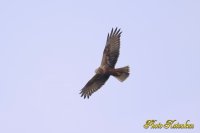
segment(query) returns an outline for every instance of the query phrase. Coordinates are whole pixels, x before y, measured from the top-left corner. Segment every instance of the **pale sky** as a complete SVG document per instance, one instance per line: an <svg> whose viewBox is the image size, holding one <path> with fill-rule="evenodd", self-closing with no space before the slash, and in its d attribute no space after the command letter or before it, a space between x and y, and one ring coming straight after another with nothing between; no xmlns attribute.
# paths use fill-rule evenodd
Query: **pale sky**
<svg viewBox="0 0 200 133"><path fill-rule="evenodd" d="M175 132L190 133L198 133L200 130L200 107L199 105L200 97L200 0L132 0L110 1L104 0L98 1L86 0L82 1L72 0L15 0L2 1L0 3L0 133L158 133L171 133ZM93 75L96 68L100 65L107 34L113 27L118 27L122 29L120 55L116 67L130 66L130 77L122 83L115 78L111 77L101 89L96 92L88 99L84 99L80 97L79 92ZM169 119L176 120L180 123L184 123L188 120L195 125L195 129L144 129L143 126L148 119L154 119L164 123Z"/></svg>

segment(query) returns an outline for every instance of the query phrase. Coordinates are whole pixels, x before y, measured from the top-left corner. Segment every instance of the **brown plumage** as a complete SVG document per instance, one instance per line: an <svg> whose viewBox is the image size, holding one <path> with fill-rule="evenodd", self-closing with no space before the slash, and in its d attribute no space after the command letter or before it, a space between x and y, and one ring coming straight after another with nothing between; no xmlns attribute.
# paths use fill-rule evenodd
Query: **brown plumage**
<svg viewBox="0 0 200 133"><path fill-rule="evenodd" d="M105 82L109 79L110 75L114 76L115 77L120 81L123 82L129 75L129 66L124 67L115 69L115 65L117 61L119 56L120 44L120 37L122 32L117 28L115 28L115 30L112 28L111 32L107 37L106 45L104 50L103 55L102 61L100 67L96 69L96 73L93 77L93 78L89 80L85 86L83 88L80 93L84 98L88 98L96 91L101 88L101 86L105 84Z"/></svg>

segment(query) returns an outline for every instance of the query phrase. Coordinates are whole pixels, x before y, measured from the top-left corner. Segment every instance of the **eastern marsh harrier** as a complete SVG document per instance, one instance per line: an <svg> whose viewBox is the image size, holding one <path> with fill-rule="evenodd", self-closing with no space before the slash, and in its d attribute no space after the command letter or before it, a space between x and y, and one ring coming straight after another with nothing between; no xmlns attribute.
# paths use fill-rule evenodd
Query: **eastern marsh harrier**
<svg viewBox="0 0 200 133"><path fill-rule="evenodd" d="M115 65L117 61L119 56L120 44L120 37L122 32L117 28L113 29L113 27L110 34L108 32L107 39L105 49L104 49L102 61L100 67L95 70L95 74L96 73L87 83L83 88L80 93L81 95L81 97L88 98L96 91L101 88L101 86L105 84L105 82L109 79L110 75L114 76L115 77L120 81L123 82L129 75L129 66L127 66L120 68L115 69Z"/></svg>

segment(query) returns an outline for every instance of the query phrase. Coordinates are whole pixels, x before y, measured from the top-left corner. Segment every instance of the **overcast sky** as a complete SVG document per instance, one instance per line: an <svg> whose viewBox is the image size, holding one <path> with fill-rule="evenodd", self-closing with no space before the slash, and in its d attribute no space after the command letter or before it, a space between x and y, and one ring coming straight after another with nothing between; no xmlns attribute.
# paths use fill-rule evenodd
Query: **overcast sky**
<svg viewBox="0 0 200 133"><path fill-rule="evenodd" d="M200 108L199 104L200 96L200 0L131 0L111 1L103 0L99 1L87 0L82 1L72 0L14 0L2 0L0 3L0 132L3 133L148 133L171 133L180 131L183 133L197 133L200 129ZM122 29L120 55L116 67L130 66L130 75L128 79L122 83L112 77L106 83L103 87L92 95L90 99L83 99L79 94L80 91L90 78L94 75L94 71L100 64L107 34L113 27L118 27ZM180 123L184 123L188 120L195 125L195 129L159 129L155 130L142 128L145 122L150 119L154 119L164 123L169 119L176 120Z"/></svg>

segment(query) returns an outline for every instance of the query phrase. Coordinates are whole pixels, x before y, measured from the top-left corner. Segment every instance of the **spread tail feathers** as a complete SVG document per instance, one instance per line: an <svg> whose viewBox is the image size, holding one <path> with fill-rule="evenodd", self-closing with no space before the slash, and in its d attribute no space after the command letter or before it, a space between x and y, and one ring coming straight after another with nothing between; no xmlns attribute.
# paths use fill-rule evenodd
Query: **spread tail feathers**
<svg viewBox="0 0 200 133"><path fill-rule="evenodd" d="M127 66L120 68L114 70L116 70L118 74L119 75L115 76L119 81L123 82L125 79L126 81L126 79L129 75L129 66Z"/></svg>

